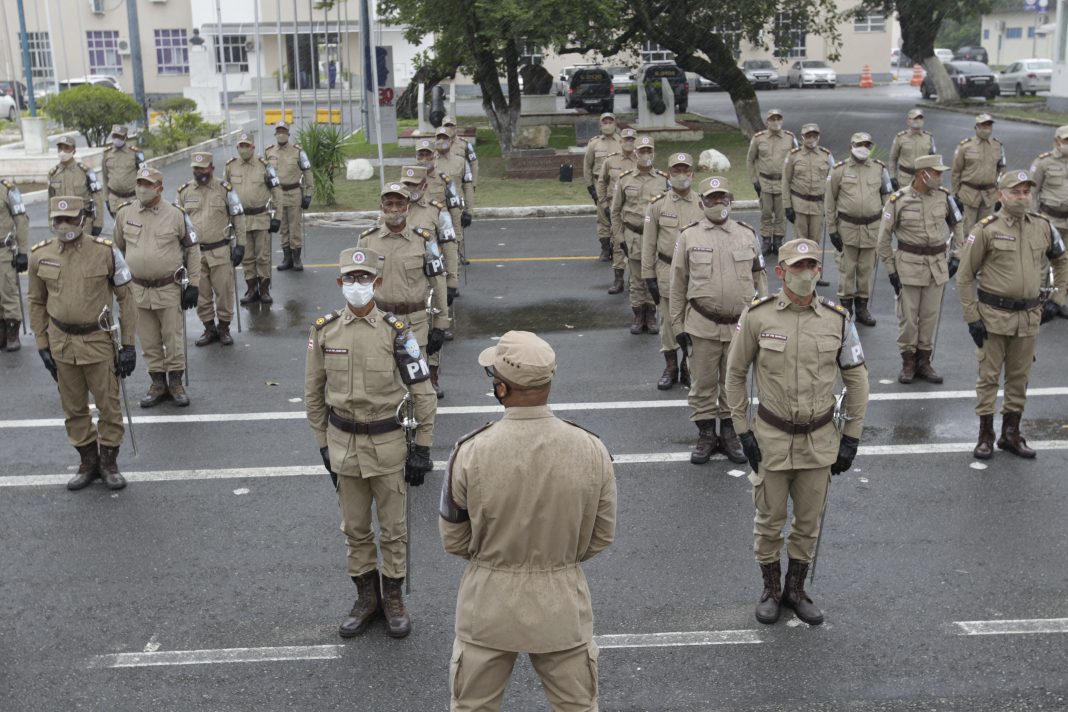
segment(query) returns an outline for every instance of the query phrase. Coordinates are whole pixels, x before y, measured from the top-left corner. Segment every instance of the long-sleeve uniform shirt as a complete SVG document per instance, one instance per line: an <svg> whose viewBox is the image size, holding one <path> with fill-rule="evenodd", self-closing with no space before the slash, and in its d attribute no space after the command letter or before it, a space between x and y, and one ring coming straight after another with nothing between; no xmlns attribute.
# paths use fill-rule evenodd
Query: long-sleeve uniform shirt
<svg viewBox="0 0 1068 712"><path fill-rule="evenodd" d="M237 157L228 160L225 167L225 181L233 186L239 197L244 209L246 231L263 231L269 228L271 216L269 210L280 210L284 204L280 181L271 166L261 158L254 156L249 162Z"/></svg>
<svg viewBox="0 0 1068 712"><path fill-rule="evenodd" d="M102 229L104 224L104 194L100 180L96 172L85 164L73 160L59 163L50 170L48 176L48 198L63 196L76 196L82 198L88 212L91 206L92 215L85 223L86 232L90 232L95 228Z"/></svg>
<svg viewBox="0 0 1068 712"><path fill-rule="evenodd" d="M861 162L851 157L835 164L828 177L828 185L825 195L825 216L829 233L839 232L845 244L860 248L872 248L876 247L878 222L882 217L882 208L886 197L892 190L886 166L881 161L871 159Z"/></svg>
<svg viewBox="0 0 1068 712"><path fill-rule="evenodd" d="M202 185L191 179L178 190L177 204L189 217L197 234L201 252L205 255L209 266L214 267L230 259L230 250L222 249L230 243L230 229L232 225L237 246L245 246L244 216L240 198L229 183L212 178L207 184Z"/></svg>
<svg viewBox="0 0 1068 712"><path fill-rule="evenodd" d="M889 173L902 187L912 181L915 175L914 167L916 159L925 155L934 155L936 151L933 135L925 130L914 131L910 129L897 133L892 144L889 159Z"/></svg>
<svg viewBox="0 0 1068 712"><path fill-rule="evenodd" d="M139 308L158 309L175 306L179 303L182 291L177 279L169 284L153 287L138 282L153 282L182 276L177 271L184 265L190 285L198 286L200 282L201 259L199 244L195 232L189 229L191 224L182 210L160 199L152 208L144 207L139 200L124 204L116 213L114 231L114 243L125 257L133 277L132 291Z"/></svg>
<svg viewBox="0 0 1068 712"><path fill-rule="evenodd" d="M641 244L642 279L657 278L658 262L663 264L665 270L670 267L673 253L681 230L703 218L703 210L700 199L692 189L684 197L673 190L655 197L648 206L644 220L644 227Z"/></svg>
<svg viewBox="0 0 1068 712"><path fill-rule="evenodd" d="M398 316L409 323L422 336L421 327L430 321L430 328L448 329L450 322L447 309L447 297L444 274L427 278L424 270L429 242L434 240L433 234L427 229L408 224L400 233L393 233L384 225L373 227L362 233L358 240L358 246L371 249L386 257L382 273L383 283L374 296L386 312L396 310ZM431 317L427 314L426 305L428 294L432 290L432 306L437 312ZM413 308L409 311L400 309L399 305L406 304Z"/></svg>
<svg viewBox="0 0 1068 712"><path fill-rule="evenodd" d="M954 153L951 177L951 191L967 206L977 207L982 203L992 205L995 199L996 185L999 173L1004 169L1006 164L1004 146L997 138L981 139L977 136L972 136L961 141Z"/></svg>
<svg viewBox="0 0 1068 712"><path fill-rule="evenodd" d="M962 217L948 191L941 187L921 193L910 185L892 194L885 205L877 243L877 254L886 267L887 274L897 273L903 285L925 287L931 284L942 285L948 281L947 253L951 250L955 253L962 237ZM946 244L949 234L946 230L951 230L954 238L952 244ZM898 249L892 250L892 241L896 235Z"/></svg>
<svg viewBox="0 0 1068 712"><path fill-rule="evenodd" d="M824 209L824 196L827 185L827 178L834 165L832 152L818 145L814 150L804 147L792 149L785 158L782 175L782 191L784 208L792 208L799 214L811 215L822 214Z"/></svg>
<svg viewBox="0 0 1068 712"><path fill-rule="evenodd" d="M747 170L751 183L760 185L761 191L776 194L783 192L782 171L787 154L792 149L797 147L796 137L792 132L785 130L773 131L765 130L753 134L747 155Z"/></svg>
<svg viewBox="0 0 1068 712"><path fill-rule="evenodd" d="M274 207L291 207L299 205L304 195L312 195L314 188L314 178L311 164L306 154L299 144L287 143L282 145L274 144L265 150L266 161L275 170L282 193L282 201Z"/></svg>
<svg viewBox="0 0 1068 712"><path fill-rule="evenodd" d="M623 241L630 259L641 260L641 241L644 230L645 210L654 198L668 189L667 174L655 168L648 171L635 170L624 173L619 177L613 196L610 210L613 238L616 245Z"/></svg>

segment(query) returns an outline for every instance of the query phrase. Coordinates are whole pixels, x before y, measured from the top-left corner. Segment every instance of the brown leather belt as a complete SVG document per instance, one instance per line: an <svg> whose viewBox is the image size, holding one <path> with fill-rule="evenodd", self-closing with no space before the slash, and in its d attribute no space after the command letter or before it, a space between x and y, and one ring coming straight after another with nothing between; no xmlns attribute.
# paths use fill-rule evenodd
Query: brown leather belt
<svg viewBox="0 0 1068 712"><path fill-rule="evenodd" d="M672 256L658 251L657 255L659 260L669 265L673 264L672 263Z"/></svg>
<svg viewBox="0 0 1068 712"><path fill-rule="evenodd" d="M175 283L175 279L173 275L155 280L149 280L133 277L132 280L137 285L147 288L160 288Z"/></svg>
<svg viewBox="0 0 1068 712"><path fill-rule="evenodd" d="M369 435L380 434L390 432L398 429L402 426L394 419L388 419L363 423L349 420L338 415L331 409L328 414L328 419L330 423L342 431L354 434Z"/></svg>
<svg viewBox="0 0 1068 712"><path fill-rule="evenodd" d="M377 307L384 312L390 312L396 315L407 315L422 310L426 308L425 304L420 302L408 303L392 303L383 301L376 298L375 301Z"/></svg>
<svg viewBox="0 0 1068 712"><path fill-rule="evenodd" d="M764 178L768 180L777 181L782 179L782 174L769 174L761 172L760 171L759 176Z"/></svg>
<svg viewBox="0 0 1068 712"><path fill-rule="evenodd" d="M68 324L51 317L51 322L61 331L67 334L74 335L86 335L101 330L100 326L96 323L76 324Z"/></svg>
<svg viewBox="0 0 1068 712"><path fill-rule="evenodd" d="M283 191L288 191L300 188L302 183L298 183L288 184L281 184L280 186Z"/></svg>
<svg viewBox="0 0 1068 712"><path fill-rule="evenodd" d="M963 185L970 187L976 190L990 190L996 188L996 184L978 184L967 181L962 181Z"/></svg>
<svg viewBox="0 0 1068 712"><path fill-rule="evenodd" d="M732 316L722 315L712 311L705 309L698 304L696 299L692 299L687 300L692 308L705 318L718 324L731 325L738 323L740 316Z"/></svg>
<svg viewBox="0 0 1068 712"><path fill-rule="evenodd" d="M1056 218L1063 219L1068 218L1068 210L1062 210L1053 208L1045 204L1040 204L1040 208L1041 212L1046 213Z"/></svg>
<svg viewBox="0 0 1068 712"><path fill-rule="evenodd" d="M1039 307L1042 301L1037 297L1029 299L1011 299L998 296L977 288L978 300L985 304L999 309L1011 311L1024 311Z"/></svg>
<svg viewBox="0 0 1068 712"><path fill-rule="evenodd" d="M205 251L209 251L221 247L226 246L230 241L229 239L225 239L220 241L209 243L201 243L200 248L201 252Z"/></svg>
<svg viewBox="0 0 1068 712"><path fill-rule="evenodd" d="M868 225L878 221L881 219L881 215L877 214L873 216L859 218L839 213L837 217L841 221L852 224L859 225Z"/></svg>
<svg viewBox="0 0 1068 712"><path fill-rule="evenodd" d="M631 231L639 234L643 234L643 227L637 226L630 223L624 222L624 226Z"/></svg>
<svg viewBox="0 0 1068 712"><path fill-rule="evenodd" d="M246 215L255 215L262 214L267 212L267 206L261 206L263 207L251 208L244 208L243 213Z"/></svg>
<svg viewBox="0 0 1068 712"><path fill-rule="evenodd" d="M900 251L919 255L934 256L945 254L946 249L945 245L925 246L916 245L905 243L899 241L897 246Z"/></svg>
<svg viewBox="0 0 1068 712"><path fill-rule="evenodd" d="M915 175L915 169L904 166L899 165L898 170L909 175Z"/></svg>
<svg viewBox="0 0 1068 712"><path fill-rule="evenodd" d="M834 409L832 408L822 415L817 417L809 423L795 423L780 418L773 413L762 404L758 405L758 414L765 422L782 431L789 434L805 434L813 432L830 422L833 417Z"/></svg>
<svg viewBox="0 0 1068 712"><path fill-rule="evenodd" d="M119 197L124 199L128 199L134 197L136 193L133 191L127 192L123 192L112 189L109 188L109 192Z"/></svg>
<svg viewBox="0 0 1068 712"><path fill-rule="evenodd" d="M807 201L814 202L823 202L825 196L821 195L816 195L804 194L791 189L790 191L793 196L800 198Z"/></svg>

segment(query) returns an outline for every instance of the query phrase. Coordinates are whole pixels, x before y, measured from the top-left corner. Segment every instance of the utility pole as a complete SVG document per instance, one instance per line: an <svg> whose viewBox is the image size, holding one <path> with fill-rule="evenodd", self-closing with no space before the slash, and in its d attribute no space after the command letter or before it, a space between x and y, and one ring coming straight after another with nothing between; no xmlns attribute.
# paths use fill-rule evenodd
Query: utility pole
<svg viewBox="0 0 1068 712"><path fill-rule="evenodd" d="M17 5L20 33L20 40L22 55L23 70L27 91L27 100L31 117L36 117L36 104L34 93L31 62L30 58L28 41L23 0L17 0Z"/></svg>
<svg viewBox="0 0 1068 712"><path fill-rule="evenodd" d="M137 8L137 0L127 0L128 25L133 81L134 98L141 107L141 120L147 128L147 110L145 94L142 56L138 13Z"/></svg>

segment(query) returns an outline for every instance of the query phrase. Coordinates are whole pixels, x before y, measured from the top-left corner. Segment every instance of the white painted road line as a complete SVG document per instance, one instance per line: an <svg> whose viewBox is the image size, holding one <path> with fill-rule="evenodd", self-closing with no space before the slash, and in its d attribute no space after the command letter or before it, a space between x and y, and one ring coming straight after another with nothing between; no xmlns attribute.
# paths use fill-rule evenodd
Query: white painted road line
<svg viewBox="0 0 1068 712"><path fill-rule="evenodd" d="M245 663L337 659L341 656L342 645L321 645L319 646L298 646L167 651L109 654L97 656L91 660L90 667L120 668L231 663Z"/></svg>
<svg viewBox="0 0 1068 712"><path fill-rule="evenodd" d="M1038 634L1068 633L1068 618L1053 618L1049 619L989 620L985 621L958 621L954 623L962 630L962 635L978 636L983 635L1005 635Z"/></svg>
<svg viewBox="0 0 1068 712"><path fill-rule="evenodd" d="M643 634L597 635L594 639L600 649L699 646L743 644L758 644L762 642L754 630L728 630L721 631L668 632Z"/></svg>
<svg viewBox="0 0 1068 712"><path fill-rule="evenodd" d="M132 418L135 424L151 425L155 424L237 422L285 420L302 420L306 418L305 410L232 413L215 413L180 415L143 415ZM561 403L549 403L554 412L578 411L656 409L687 407L687 400L622 401ZM974 390L955 390L949 391L871 393L869 401L916 401L976 398ZM440 406L437 411L438 415L498 414L503 412L502 406L486 404L473 406ZM62 427L65 420L58 418L0 420L0 429L52 427ZM1068 396L1068 387L1031 388L1027 392L1028 397L1055 396ZM1003 391L999 391L999 397L1003 397Z"/></svg>

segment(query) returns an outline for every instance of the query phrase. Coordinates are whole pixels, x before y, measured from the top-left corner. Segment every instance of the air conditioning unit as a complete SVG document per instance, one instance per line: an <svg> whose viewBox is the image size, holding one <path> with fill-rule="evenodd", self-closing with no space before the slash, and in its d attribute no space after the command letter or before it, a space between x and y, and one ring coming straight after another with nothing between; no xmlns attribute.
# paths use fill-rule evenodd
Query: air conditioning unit
<svg viewBox="0 0 1068 712"><path fill-rule="evenodd" d="M254 52L256 49L256 44L255 40L250 39L245 42L244 48L245 47L246 52Z"/></svg>
<svg viewBox="0 0 1068 712"><path fill-rule="evenodd" d="M119 56L130 56L131 52L130 44L129 40L125 39L118 39L116 45Z"/></svg>
<svg viewBox="0 0 1068 712"><path fill-rule="evenodd" d="M96 14L104 14L106 10L105 7L105 0L91 0L89 1L91 13Z"/></svg>

